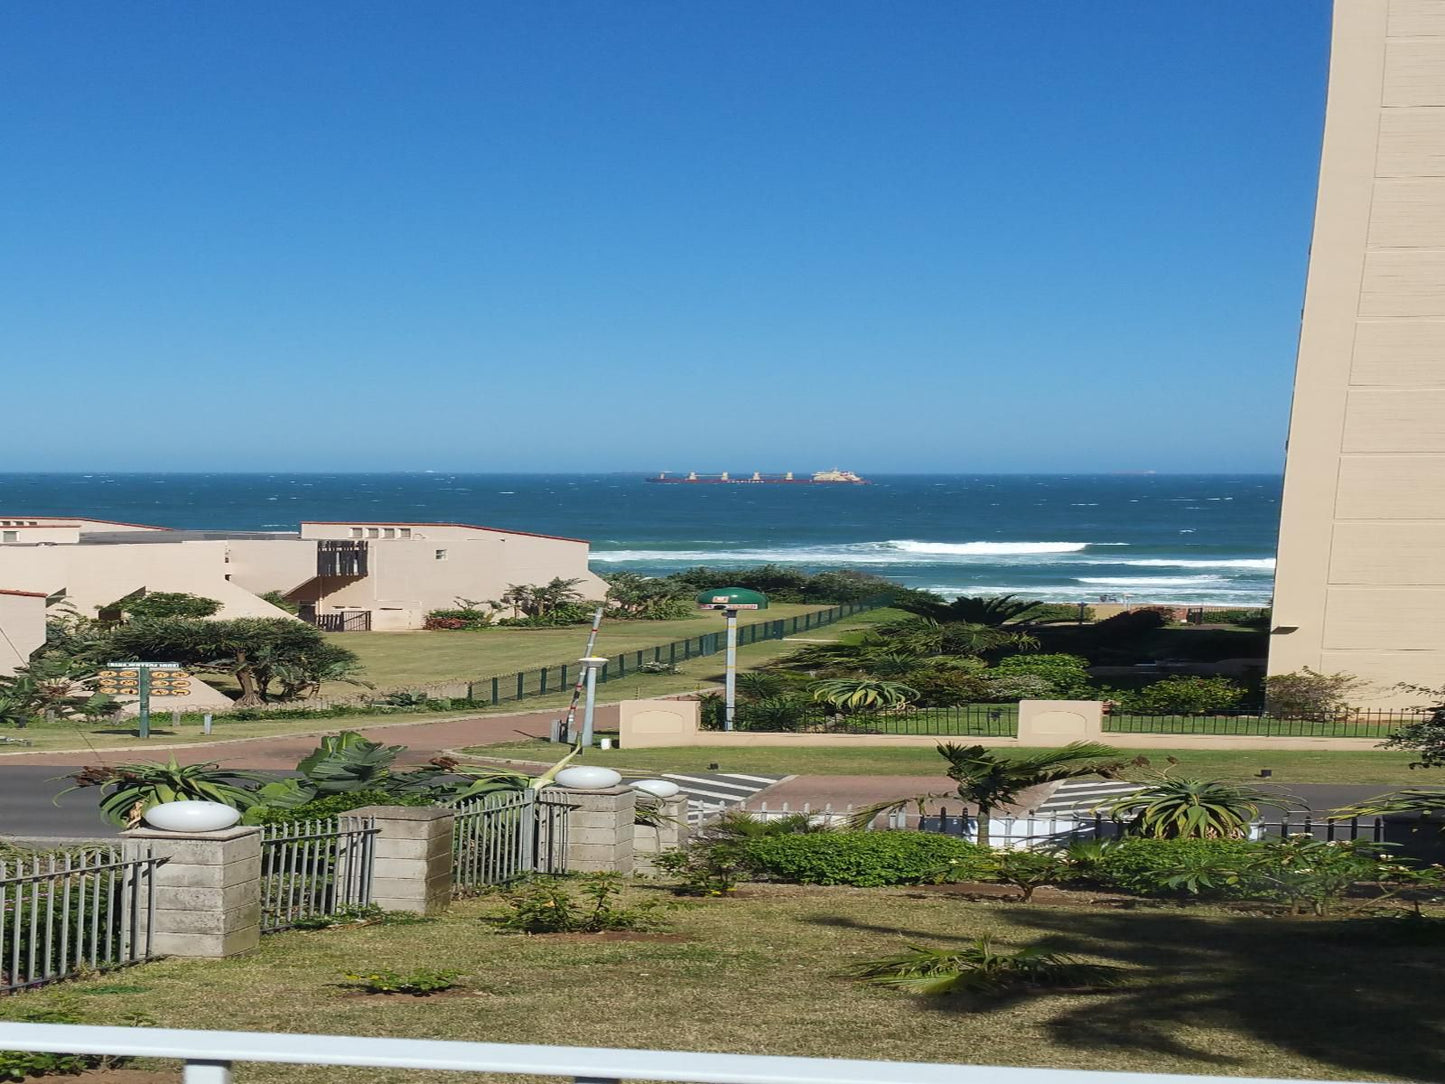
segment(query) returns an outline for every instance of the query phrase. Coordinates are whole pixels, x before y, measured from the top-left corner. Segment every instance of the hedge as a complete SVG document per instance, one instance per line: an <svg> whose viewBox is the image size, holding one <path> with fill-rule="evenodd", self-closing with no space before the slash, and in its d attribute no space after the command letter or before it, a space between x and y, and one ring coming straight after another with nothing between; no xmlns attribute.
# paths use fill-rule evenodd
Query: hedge
<svg viewBox="0 0 1445 1084"><path fill-rule="evenodd" d="M758 875L793 883L870 887L926 883L941 879L946 874L951 877L983 875L989 850L951 836L917 831L893 830L889 831L838 831L765 837L749 841L744 848L745 859Z"/></svg>

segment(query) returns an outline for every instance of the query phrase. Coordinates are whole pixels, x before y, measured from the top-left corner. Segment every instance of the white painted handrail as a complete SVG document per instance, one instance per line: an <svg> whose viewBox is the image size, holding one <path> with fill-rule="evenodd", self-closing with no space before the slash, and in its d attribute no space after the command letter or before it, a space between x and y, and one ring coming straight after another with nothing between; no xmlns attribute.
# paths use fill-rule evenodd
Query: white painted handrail
<svg viewBox="0 0 1445 1084"><path fill-rule="evenodd" d="M1260 1078L1214 1077L811 1058L463 1042L432 1040L19 1023L0 1023L0 1049L80 1054L100 1054L185 1060L185 1084L229 1084L232 1062L253 1062L490 1072L570 1077L580 1084L614 1084L623 1080L720 1084L1212 1084L1268 1084Z"/></svg>

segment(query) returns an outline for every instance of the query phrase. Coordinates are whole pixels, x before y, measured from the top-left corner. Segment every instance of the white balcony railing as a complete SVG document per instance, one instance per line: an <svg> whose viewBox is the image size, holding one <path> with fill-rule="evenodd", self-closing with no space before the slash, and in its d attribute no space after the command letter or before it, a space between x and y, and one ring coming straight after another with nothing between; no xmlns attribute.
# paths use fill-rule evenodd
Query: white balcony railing
<svg viewBox="0 0 1445 1084"><path fill-rule="evenodd" d="M617 1084L621 1081L653 1081L686 1084L1262 1084L1249 1078L1123 1073L942 1064L462 1042L432 1040L13 1023L0 1023L0 1049L173 1059L185 1062L184 1084L230 1084L232 1063L247 1062L524 1074L570 1078L577 1084Z"/></svg>

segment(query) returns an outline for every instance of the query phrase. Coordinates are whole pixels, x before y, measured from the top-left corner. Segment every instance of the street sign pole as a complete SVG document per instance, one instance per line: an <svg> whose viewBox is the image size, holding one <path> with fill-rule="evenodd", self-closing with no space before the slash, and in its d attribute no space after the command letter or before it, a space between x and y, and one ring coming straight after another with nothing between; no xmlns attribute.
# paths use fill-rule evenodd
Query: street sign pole
<svg viewBox="0 0 1445 1084"><path fill-rule="evenodd" d="M725 731L732 731L734 727L736 692L737 642L737 620L738 612L736 608L729 608L725 611L726 621L725 700L725 710L724 727Z"/></svg>
<svg viewBox="0 0 1445 1084"><path fill-rule="evenodd" d="M139 712L138 716L139 738L148 739L150 735L150 667L139 667L138 682Z"/></svg>

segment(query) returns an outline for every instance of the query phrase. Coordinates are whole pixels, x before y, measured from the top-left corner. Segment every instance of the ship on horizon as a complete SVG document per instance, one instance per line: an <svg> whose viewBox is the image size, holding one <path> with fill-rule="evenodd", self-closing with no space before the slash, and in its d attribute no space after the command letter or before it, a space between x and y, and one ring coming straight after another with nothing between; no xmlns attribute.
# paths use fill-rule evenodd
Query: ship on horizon
<svg viewBox="0 0 1445 1084"><path fill-rule="evenodd" d="M807 477L796 477L792 471L781 474L766 474L754 472L749 476L732 476L728 471L713 475L690 472L685 475L670 475L666 471L645 480L652 483L681 484L781 484L804 485L866 485L871 483L851 471L836 469L816 472Z"/></svg>

